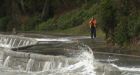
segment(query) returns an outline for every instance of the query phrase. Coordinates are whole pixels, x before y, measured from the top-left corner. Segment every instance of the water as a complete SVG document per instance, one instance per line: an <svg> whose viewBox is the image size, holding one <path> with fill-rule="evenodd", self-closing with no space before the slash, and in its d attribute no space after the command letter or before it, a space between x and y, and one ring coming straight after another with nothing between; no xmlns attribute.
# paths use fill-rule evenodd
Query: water
<svg viewBox="0 0 140 75"><path fill-rule="evenodd" d="M45 74L50 75L95 75L93 64L93 54L90 48L89 48L85 45L83 45L83 47L78 46L79 49L81 49L80 54L81 52L81 54L70 57L58 55L59 56L50 55L44 56L48 59L45 60L44 58L43 60L37 59L36 58L40 57L42 57L42 56L37 54L37 56L33 56L31 53L30 58L23 58L12 55L13 56L7 56L4 61L2 65L1 63L2 66L0 66L0 75L47 75ZM24 40L20 40L17 44L17 39L13 39L3 38L0 41L2 42L1 47L2 47L6 48L3 50L9 49L17 45L18 46L25 46L29 44L31 42ZM62 42L69 41L71 40L66 40L60 39L58 40L54 39L51 41L60 41ZM86 47L88 48L84 48L84 46ZM34 60L31 58L35 58ZM69 50L68 48L67 50Z"/></svg>
<svg viewBox="0 0 140 75"><path fill-rule="evenodd" d="M140 61L140 57L136 56L125 55L121 54L122 55L118 54L112 54L110 53L106 54L108 53L104 53L100 52L102 53L98 52L100 53L96 52L98 53L94 53L95 57L97 60L98 61L100 62L109 64L113 66L114 67L118 68L122 73L121 75L140 75L140 63L139 65Z"/></svg>
<svg viewBox="0 0 140 75"><path fill-rule="evenodd" d="M30 59L29 60L26 67L26 71L31 71L31 67L33 67L33 65L35 61L36 60Z"/></svg>
<svg viewBox="0 0 140 75"><path fill-rule="evenodd" d="M51 67L51 62L47 61L46 61L44 66L43 71L49 71ZM58 63L60 64L62 63ZM62 65L60 65L60 66L61 66Z"/></svg>
<svg viewBox="0 0 140 75"><path fill-rule="evenodd" d="M9 67L8 66L11 56L7 56L7 57L4 62L3 66L5 67Z"/></svg>
<svg viewBox="0 0 140 75"><path fill-rule="evenodd" d="M121 70L121 74L118 75L140 75L140 68L137 66L130 67L130 65L123 66L120 64L117 63L121 63L121 58L117 57L114 58L110 56L104 55L106 56L101 55L99 56L103 59L97 58L96 57L97 55L95 54L95 58L94 58L92 50L86 45L76 42L78 43L72 43L75 41L70 38L70 40L67 36L67 38L61 38L53 39L49 38L45 39L46 38L41 39L37 39L39 42L40 40L42 45L36 47L30 48L28 49L32 49L31 51L26 48L26 52L31 53L29 56L29 58L25 58L22 56L5 56L1 50L0 57L3 61L0 61L0 75L112 75L110 74L112 73L107 74L105 71L107 70L105 70L101 73L97 73L98 71L94 65L97 65L98 62L101 62L106 63L120 70L115 69L114 72L117 71ZM6 48L5 51L8 47L8 49L12 47L19 46L17 47L23 46L27 46L33 43L30 41L21 39L21 40L15 39L1 38L0 41L0 46ZM41 48L42 48L43 46L45 50L42 52L46 52L43 54L45 55L35 54L33 53L39 53L40 52L34 52L36 48L38 51L42 51ZM45 44L41 42L46 42L49 44ZM49 47L51 47L50 51L49 52ZM25 52L24 51L21 50L21 52ZM107 59L104 58L107 57ZM115 75L115 74L111 74L113 75ZM86 38L85 36L84 38ZM18 42L16 41L18 40ZM70 48L69 46L70 44ZM123 59L125 59L124 57ZM109 68L108 66L107 68ZM55 48L56 47L58 48ZM51 51L53 52L50 52ZM53 53L54 52L56 53ZM41 58L43 59L40 59ZM117 75L117 72L116 73Z"/></svg>
<svg viewBox="0 0 140 75"><path fill-rule="evenodd" d="M2 47L12 49L25 47L37 44L37 41L35 39L23 37L16 36L10 35L0 35L0 47Z"/></svg>
<svg viewBox="0 0 140 75"><path fill-rule="evenodd" d="M114 64L111 64L111 65L116 67L122 71L122 75L140 75L140 68L130 67L124 67L118 66Z"/></svg>
<svg viewBox="0 0 140 75"><path fill-rule="evenodd" d="M91 62L91 58L87 58L86 56L87 54L86 52L82 54L81 53L81 57L80 55L79 57L75 59L73 58L74 59L68 58L63 56L57 57L54 56L53 60L51 57L50 61L44 61L44 64L41 65L43 65L42 70L38 71L33 71L33 69L38 65L35 65L35 62L39 62L39 61L31 59L29 59L26 65L26 69L21 69L23 68L22 66L18 66L18 64L15 65L14 67L18 68L17 69L13 68L13 65L14 64L18 62L19 61L16 61L12 62L12 60L10 56L7 57L4 62L3 66L1 66L0 70L3 69L4 69L4 73L0 71L0 75L7 73L5 74L7 75L11 75L11 73L14 73L14 75L20 75L17 73L21 73L23 75L47 75L45 74L50 75L95 75L93 64L93 62ZM11 66L12 64L12 67L9 66ZM39 69L39 66L38 67Z"/></svg>

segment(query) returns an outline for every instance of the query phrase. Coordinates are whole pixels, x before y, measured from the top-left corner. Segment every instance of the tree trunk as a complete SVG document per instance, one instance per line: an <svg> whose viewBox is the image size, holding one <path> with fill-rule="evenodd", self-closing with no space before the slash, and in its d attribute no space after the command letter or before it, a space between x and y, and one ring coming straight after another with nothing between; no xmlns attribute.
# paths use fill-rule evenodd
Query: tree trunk
<svg viewBox="0 0 140 75"><path fill-rule="evenodd" d="M24 14L25 14L25 10L24 1L22 0L20 0L21 7Z"/></svg>
<svg viewBox="0 0 140 75"><path fill-rule="evenodd" d="M48 20L46 19L50 18L54 16L54 9L51 3L51 0L46 0L44 4L44 6L42 12L41 18L44 20Z"/></svg>
<svg viewBox="0 0 140 75"><path fill-rule="evenodd" d="M43 19L44 18L47 7L48 0L46 0L44 4L43 11L42 9L41 19Z"/></svg>

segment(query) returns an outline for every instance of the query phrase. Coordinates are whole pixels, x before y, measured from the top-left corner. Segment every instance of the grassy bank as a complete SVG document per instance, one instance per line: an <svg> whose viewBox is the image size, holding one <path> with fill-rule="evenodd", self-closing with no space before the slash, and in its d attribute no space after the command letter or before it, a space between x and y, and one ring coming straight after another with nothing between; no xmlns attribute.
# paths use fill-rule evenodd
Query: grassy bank
<svg viewBox="0 0 140 75"><path fill-rule="evenodd" d="M49 34L54 34L67 35L80 35L78 36L82 35L81 36L83 35L90 36L90 29L88 25L86 24L82 24L82 25L71 28L63 30L57 30L46 32ZM96 28L97 32L97 38L101 38L104 39L105 38L105 34L103 32L100 28Z"/></svg>

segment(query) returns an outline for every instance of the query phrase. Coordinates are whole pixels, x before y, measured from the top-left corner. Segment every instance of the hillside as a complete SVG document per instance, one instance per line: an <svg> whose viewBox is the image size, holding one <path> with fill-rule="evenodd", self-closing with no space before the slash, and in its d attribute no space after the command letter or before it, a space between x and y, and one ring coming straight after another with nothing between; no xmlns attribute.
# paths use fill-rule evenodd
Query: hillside
<svg viewBox="0 0 140 75"><path fill-rule="evenodd" d="M1 0L0 7L0 31L5 32L10 32L14 30L14 31L19 32L44 32L49 33L47 32L57 33L61 33L77 35L88 35L89 33L88 23L89 19L93 16L97 19L97 27L98 32L102 38L103 37L105 33L105 39L106 39L108 43L112 43L112 45L126 46L127 45L140 46L140 6L139 8L140 1L136 0L72 0L74 1L68 0L10 0L12 1L6 0Z"/></svg>

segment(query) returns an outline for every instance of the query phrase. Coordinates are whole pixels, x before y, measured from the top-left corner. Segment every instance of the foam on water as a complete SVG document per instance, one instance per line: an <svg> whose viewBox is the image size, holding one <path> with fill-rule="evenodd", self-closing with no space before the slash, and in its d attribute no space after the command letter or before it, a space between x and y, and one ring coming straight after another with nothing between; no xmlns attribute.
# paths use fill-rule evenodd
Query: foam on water
<svg viewBox="0 0 140 75"><path fill-rule="evenodd" d="M6 57L4 62L2 61L0 61L0 75L96 75L95 68L93 65L95 65L94 62L95 61L92 50L87 46L85 45L81 47L79 45L79 49L84 52L80 53L82 54L70 58L65 56L61 56L57 57L58 56L48 55L48 56L47 59L50 59L46 61L41 61L42 62L38 64L38 67L35 67L35 64L41 60L37 60L30 58L26 58L28 59L25 66L17 64L16 60L15 62L10 61L13 59L11 58L15 59L14 57L10 56L8 56ZM130 68L126 67L120 67L114 64L110 64L113 66L121 70L121 71L125 71L121 74L124 75L140 75L140 68L136 68L134 67ZM0 40L0 47L8 48L13 47L16 41L16 39L9 39L9 42L7 38L4 39L2 37ZM56 39L35 39L38 41L48 41L48 42L52 41L56 41L65 42L70 41L72 40L62 38L58 38ZM30 41L24 40L20 40L17 46L25 45L25 46L31 43ZM116 61L119 59L110 59L107 61ZM0 53L0 58L3 59L3 53ZM42 70L33 71L34 68L40 69ZM11 66L17 67L16 68L16 69L10 66L14 63L15 64ZM131 73L133 72L138 72L136 73ZM23 62L25 61L21 61L21 63ZM20 59L19 57L17 60ZM101 74L104 75L105 73ZM52 57L50 58L48 58L48 57ZM42 64L43 66L43 67L41 66ZM73 62L75 63L70 63ZM22 57L21 59L23 59ZM64 60L61 60L62 59Z"/></svg>
<svg viewBox="0 0 140 75"><path fill-rule="evenodd" d="M94 71L93 62L93 58L89 57L91 58L88 57L92 55L87 53L88 52L83 52L79 57L75 59L73 57L74 60L78 60L80 61L74 64L70 65L69 64L67 60L65 63L65 65L64 63L62 68L62 63L60 63L56 66L59 66L55 69L49 69L53 67L52 62L46 62L42 72L37 72L37 74L44 74L42 75L48 74L49 75L48 72L50 72L50 75L96 75ZM86 56L87 55L89 56ZM48 65L50 66L47 66Z"/></svg>
<svg viewBox="0 0 140 75"><path fill-rule="evenodd" d="M9 67L8 66L11 56L7 56L7 57L4 62L3 66L5 67Z"/></svg>
<svg viewBox="0 0 140 75"><path fill-rule="evenodd" d="M120 60L118 59L107 59L109 60L103 59L98 59L95 61L102 61L113 62Z"/></svg>
<svg viewBox="0 0 140 75"><path fill-rule="evenodd" d="M49 42L50 41L59 41L63 42L67 41L71 41L71 40L63 38L58 38L54 39L48 38L43 38L41 39L35 39L38 41L45 41Z"/></svg>
<svg viewBox="0 0 140 75"><path fill-rule="evenodd" d="M121 70L124 71L128 71L137 72L135 71L140 72L140 68L130 67L120 67L114 64L110 64L115 67L116 67Z"/></svg>
<svg viewBox="0 0 140 75"><path fill-rule="evenodd" d="M26 67L26 71L30 71L31 70L31 66L32 68L35 61L36 60L30 59L29 59L29 60Z"/></svg>
<svg viewBox="0 0 140 75"><path fill-rule="evenodd" d="M80 61L74 64L69 64L69 59L68 61L66 57L63 58L67 60L64 61L64 63L58 63L51 61L53 62L49 61L46 61L42 70L43 71L37 71L35 72L31 71L31 67L32 67L35 61L36 60L30 59L27 64L26 70L16 69L15 70L10 68L9 66L8 68L9 59L12 57L8 56L6 59L4 63L5 63L5 67L4 65L3 68L0 68L0 75L2 74L9 75L13 75L11 74L16 75L47 75L45 74L50 75L96 75L94 71L93 63L92 59L94 58L89 58L90 55L87 53L89 52L83 52L79 57L74 60L78 60ZM89 55L89 56L86 57L86 55ZM3 69L2 73L1 70L1 69Z"/></svg>
<svg viewBox="0 0 140 75"><path fill-rule="evenodd" d="M40 70L36 71L32 71L32 70L35 66L36 61L37 62L41 62L38 60L32 59L30 58L26 64L25 67L26 67L24 70L24 67L16 63L19 63L18 60L14 62L11 60L16 59L15 57L7 56L3 64L0 64L3 66L0 66L0 75L47 75L45 74L50 75L96 75L96 73L94 71L93 61L94 59L92 51L89 47L85 45L85 49L84 47L80 47L79 45L79 47L83 52L79 55L78 55L75 57L69 57L71 58L64 56L59 56L59 59L57 56L49 55L47 56L52 58L48 59L51 61L44 61L44 65L41 71ZM16 39L10 39L8 43L7 40L8 39L2 39L1 42L4 42L0 44L1 47L7 48L7 47L9 48L13 46L14 46L14 45L16 41ZM64 42L67 41L71 41L68 39L63 39L59 38L61 39L35 39L38 41L60 41ZM29 41L20 40L18 44L17 43L18 47L20 45L28 45L29 43ZM38 66L39 69L42 66ZM71 63L74 62L76 63ZM13 63L14 65L12 65ZM14 66L14 68L12 67Z"/></svg>
<svg viewBox="0 0 140 75"><path fill-rule="evenodd" d="M132 67L124 67L118 66L114 64L110 64L113 66L117 68L122 71L122 75L140 75L140 68Z"/></svg>

